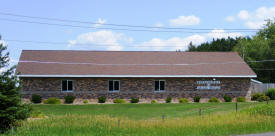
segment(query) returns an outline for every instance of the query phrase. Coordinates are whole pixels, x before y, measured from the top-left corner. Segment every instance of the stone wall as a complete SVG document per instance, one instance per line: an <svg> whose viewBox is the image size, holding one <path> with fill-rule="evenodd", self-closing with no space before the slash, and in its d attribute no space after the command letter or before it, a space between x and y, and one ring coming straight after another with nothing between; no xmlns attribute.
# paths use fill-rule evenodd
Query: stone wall
<svg viewBox="0 0 275 136"><path fill-rule="evenodd" d="M85 99L95 99L101 96L106 96L110 99L117 98L121 98L128 99L132 97L138 97L142 99L163 99L168 96L172 96L174 98L179 98L183 97L187 98L191 98L197 95L201 96L202 98L206 98L215 97L220 98L225 94L229 95L233 97L242 96L249 96L250 78L216 78L216 81L221 81L220 87L222 88L219 90L197 90L197 81L206 80L214 80L211 78L171 78L21 78L22 82L22 88L21 93L23 94L23 98L30 98L32 94L40 94L44 98L52 97L56 97L63 98L65 95L70 94L74 95L78 98ZM73 80L73 85L74 91L69 93L70 92L61 92L61 81L66 79L67 80ZM120 80L120 92L108 92L108 80ZM154 80L166 80L165 92L154 92Z"/></svg>

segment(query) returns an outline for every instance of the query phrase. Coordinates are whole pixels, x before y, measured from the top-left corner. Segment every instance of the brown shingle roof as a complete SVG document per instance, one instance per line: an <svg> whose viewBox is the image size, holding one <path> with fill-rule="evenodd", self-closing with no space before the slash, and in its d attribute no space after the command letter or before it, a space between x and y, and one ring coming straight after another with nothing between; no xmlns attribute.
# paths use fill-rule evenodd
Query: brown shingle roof
<svg viewBox="0 0 275 136"><path fill-rule="evenodd" d="M58 76L62 75L95 76L149 76L188 76L192 77L201 76L232 76L247 77L245 76L255 77L256 75L237 53L233 52L176 52L144 51L83 51L61 50L23 50L20 59L16 72L20 72L22 77L23 76L37 75L36 76L42 75L46 76L53 75Z"/></svg>

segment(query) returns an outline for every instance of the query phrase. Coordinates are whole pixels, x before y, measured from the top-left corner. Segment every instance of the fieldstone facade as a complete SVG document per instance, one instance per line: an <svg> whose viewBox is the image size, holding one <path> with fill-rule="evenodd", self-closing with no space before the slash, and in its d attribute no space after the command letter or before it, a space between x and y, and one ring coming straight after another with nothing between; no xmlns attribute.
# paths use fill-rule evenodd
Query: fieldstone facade
<svg viewBox="0 0 275 136"><path fill-rule="evenodd" d="M120 98L128 99L132 97L138 97L141 99L164 99L168 96L171 96L173 98L192 98L197 95L201 96L203 98L209 98L214 97L221 98L226 94L232 96L233 98L239 96L244 96L246 97L251 94L249 93L250 85L250 78L216 78L215 80L221 82L216 86L220 86L220 89L216 90L198 90L197 87L198 86L197 81L213 81L213 78L33 78L21 77L22 83L22 89L21 91L23 98L30 98L32 94L40 94L43 98L56 97L62 98L66 95L71 94L81 99L96 99L100 96L105 96L109 99ZM61 92L61 80L73 80L73 92ZM108 92L108 80L120 80L120 92ZM165 91L161 92L154 91L154 86L155 80L165 80Z"/></svg>

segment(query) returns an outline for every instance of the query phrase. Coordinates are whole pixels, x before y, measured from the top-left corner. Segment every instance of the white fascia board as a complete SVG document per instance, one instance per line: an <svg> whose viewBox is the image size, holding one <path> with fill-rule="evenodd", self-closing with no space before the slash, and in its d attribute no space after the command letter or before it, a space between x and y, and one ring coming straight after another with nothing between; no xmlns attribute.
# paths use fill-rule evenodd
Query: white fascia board
<svg viewBox="0 0 275 136"><path fill-rule="evenodd" d="M251 79L251 81L259 84L261 84L263 83L257 80Z"/></svg>
<svg viewBox="0 0 275 136"><path fill-rule="evenodd" d="M258 76L254 75L17 75L20 77L199 77L197 78L202 77L206 77L215 78L222 77L235 78L233 77L240 78L255 78Z"/></svg>

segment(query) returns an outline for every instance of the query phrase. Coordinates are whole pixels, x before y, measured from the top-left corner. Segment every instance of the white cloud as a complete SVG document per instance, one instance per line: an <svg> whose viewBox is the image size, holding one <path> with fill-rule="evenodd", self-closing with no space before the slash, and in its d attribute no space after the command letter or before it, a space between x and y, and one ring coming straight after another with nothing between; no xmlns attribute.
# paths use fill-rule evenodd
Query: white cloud
<svg viewBox="0 0 275 136"><path fill-rule="evenodd" d="M190 42L195 46L207 41L212 40L212 39L232 37L232 38L242 36L242 34L240 33L227 32L222 29L215 29L210 32L205 34L196 34L185 37L172 37L165 39L155 37L150 40L139 43L134 44L135 49L146 50L170 50L174 51L179 49L183 51L184 51L189 48L188 47ZM75 40L70 40L68 46L68 47L73 48L77 48L84 45L84 46L88 46L90 48L97 49L97 46L101 46L105 49L110 50L114 50L118 51L124 49L123 44L128 44L133 45L133 38L126 36L122 33L116 33L111 31L103 30L101 31L84 33L79 35Z"/></svg>
<svg viewBox="0 0 275 136"><path fill-rule="evenodd" d="M130 37L126 37L124 34L120 33L116 33L111 31L103 30L102 31L92 32L81 34L75 39L77 40L70 40L69 43L68 47L70 47L70 48L82 45L89 45L89 47L93 47L100 46L104 47L108 50L122 50L123 48L123 46L119 43L131 43L133 40L134 39Z"/></svg>
<svg viewBox="0 0 275 136"><path fill-rule="evenodd" d="M146 41L140 44L134 46L136 47L136 48L144 50L162 50L166 47L166 43L165 40L163 40L159 38L154 38L149 41Z"/></svg>
<svg viewBox="0 0 275 136"><path fill-rule="evenodd" d="M198 45L206 41L206 37L203 37L205 36L194 34L196 35L193 35L186 37L182 39L177 37L172 38L167 41L169 45L172 45L170 46L174 45L176 47L172 47L172 50L176 50L179 49L183 51L187 50L190 42L192 42L193 45Z"/></svg>
<svg viewBox="0 0 275 136"><path fill-rule="evenodd" d="M161 23L156 23L155 26L158 27L162 27L165 26Z"/></svg>
<svg viewBox="0 0 275 136"><path fill-rule="evenodd" d="M264 21L247 21L245 24L246 26L252 29L257 29L262 27L266 22Z"/></svg>
<svg viewBox="0 0 275 136"><path fill-rule="evenodd" d="M224 19L229 22L234 22L235 21L235 17L232 16L228 16Z"/></svg>
<svg viewBox="0 0 275 136"><path fill-rule="evenodd" d="M136 48L146 50L162 50L166 49L170 50L174 50L178 49L185 50L187 49L190 42L191 42L196 45L206 41L205 37L200 35L192 35L184 38L178 37L174 37L167 39L154 38L149 41L147 41L137 45L135 45Z"/></svg>
<svg viewBox="0 0 275 136"><path fill-rule="evenodd" d="M179 26L194 25L198 25L200 22L200 18L193 15L189 16L179 16L178 18L169 20L170 25L173 26Z"/></svg>
<svg viewBox="0 0 275 136"><path fill-rule="evenodd" d="M249 14L248 11L244 10L241 10L238 15L238 19L239 18L243 20L247 20L249 18Z"/></svg>
<svg viewBox="0 0 275 136"><path fill-rule="evenodd" d="M258 29L262 27L266 23L265 20L270 19L271 19L275 18L275 7L268 7L270 8L265 7L261 7L253 11L241 10L237 15L240 20L245 21L244 24L249 28L254 29Z"/></svg>
<svg viewBox="0 0 275 136"><path fill-rule="evenodd" d="M135 45L135 48L143 50L172 50L174 51L179 49L183 51L187 50L190 42L192 42L193 45L198 45L209 40L221 38L226 38L231 37L233 38L238 37L243 35L240 33L227 32L222 29L215 29L210 32L211 33L204 34L198 35L200 34L195 34L190 36L184 37L173 37L166 39L154 38L148 41L146 41L140 44Z"/></svg>
<svg viewBox="0 0 275 136"><path fill-rule="evenodd" d="M267 7L261 7L257 9L255 13L254 13L252 17L254 17L258 19L264 20L267 19L271 19L275 17L275 7L265 8Z"/></svg>
<svg viewBox="0 0 275 136"><path fill-rule="evenodd" d="M98 19L96 23L98 24L94 24L94 27L100 27L101 25L106 23L107 21L107 20L99 18Z"/></svg>
<svg viewBox="0 0 275 136"><path fill-rule="evenodd" d="M211 39L215 38L214 39L226 38L230 37L233 38L242 36L242 34L237 32L228 32L228 34L225 30L221 29L215 29L210 32L211 33L206 34L207 38Z"/></svg>

